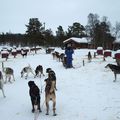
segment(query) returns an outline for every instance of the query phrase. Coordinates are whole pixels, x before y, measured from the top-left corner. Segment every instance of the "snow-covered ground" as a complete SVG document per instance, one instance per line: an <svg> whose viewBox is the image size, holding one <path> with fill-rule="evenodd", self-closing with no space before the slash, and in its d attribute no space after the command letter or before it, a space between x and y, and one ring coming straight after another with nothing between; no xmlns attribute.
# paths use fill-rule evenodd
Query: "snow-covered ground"
<svg viewBox="0 0 120 120"><path fill-rule="evenodd" d="M40 89L42 88L41 99L41 105L42 113L39 114L38 119L39 120L120 120L120 75L117 76L117 81L113 83L114 76L110 69L106 69L105 66L109 63L116 64L115 60L111 57L106 58L104 62L102 56L98 56L94 58L89 63L86 56L89 50L93 54L95 50L85 49L74 50L73 60L73 64L76 68L66 69L64 68L61 62L53 59L51 54L45 54L45 50L40 50L38 54L34 55L28 55L26 59L19 56L15 58L11 58L4 62L4 66L13 68L15 73L15 77L16 81L12 83L5 83L4 88L6 98L3 98L1 91L0 94L0 120L34 120L34 113L31 112L31 103L29 95L28 81L33 79ZM45 100L44 93L44 79L47 78L47 73L46 75L45 70L50 67L56 72L57 82L57 87L58 91L56 91L56 110L57 116L52 116L52 102L50 102L50 114L47 116L45 115L46 111L44 100ZM44 69L45 77L39 78L35 78L31 73L27 80L20 77L20 73L23 67L27 66L29 63L34 70L38 64L42 65ZM64 50L55 49L60 52L64 52ZM85 66L83 66L83 59L85 62ZM0 62L4 61L0 58ZM0 67L2 70L2 64Z"/></svg>

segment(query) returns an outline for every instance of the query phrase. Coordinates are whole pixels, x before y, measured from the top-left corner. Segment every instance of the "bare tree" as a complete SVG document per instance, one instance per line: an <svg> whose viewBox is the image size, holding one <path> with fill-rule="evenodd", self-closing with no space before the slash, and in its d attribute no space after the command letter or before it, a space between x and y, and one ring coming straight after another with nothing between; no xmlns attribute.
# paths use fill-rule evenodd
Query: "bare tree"
<svg viewBox="0 0 120 120"><path fill-rule="evenodd" d="M95 48L95 43L94 34L95 36L94 31L95 27L98 22L99 24L99 16L97 14L93 14L91 12L88 16L88 22L86 26L85 27L86 32L89 37L91 41L94 45Z"/></svg>
<svg viewBox="0 0 120 120"><path fill-rule="evenodd" d="M114 29L113 27L114 35L116 38L120 38L120 22L116 22Z"/></svg>

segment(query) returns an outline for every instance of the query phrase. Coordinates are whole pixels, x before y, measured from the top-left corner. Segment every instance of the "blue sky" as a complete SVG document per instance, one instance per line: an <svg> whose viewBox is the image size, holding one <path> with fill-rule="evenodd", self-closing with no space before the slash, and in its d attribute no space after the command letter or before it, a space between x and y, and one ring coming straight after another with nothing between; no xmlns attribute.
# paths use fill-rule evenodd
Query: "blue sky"
<svg viewBox="0 0 120 120"><path fill-rule="evenodd" d="M29 20L29 18L38 18L40 22L44 23L45 22L46 23L46 27L47 29L51 28L54 31L56 31L58 26L61 25L65 31L66 29L67 31L68 26L71 26L74 22L78 22L82 24L82 25L86 25L87 23L87 17L89 13L97 13L100 17L101 18L103 16L107 16L109 21L113 24L114 26L116 21L120 22L120 9L119 4L120 6L120 0L74 0L0 0L0 25L0 33L3 32L9 32L9 31L13 33L25 33L26 29L25 24L28 24Z"/></svg>

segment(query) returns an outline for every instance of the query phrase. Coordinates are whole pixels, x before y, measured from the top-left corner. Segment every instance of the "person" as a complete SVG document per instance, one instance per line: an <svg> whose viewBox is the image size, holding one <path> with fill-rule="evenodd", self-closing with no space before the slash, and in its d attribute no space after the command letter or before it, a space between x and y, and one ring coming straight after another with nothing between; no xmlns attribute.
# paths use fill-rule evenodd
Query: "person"
<svg viewBox="0 0 120 120"><path fill-rule="evenodd" d="M73 67L72 62L73 58L72 57L73 52L74 54L73 47L72 49L71 45L68 44L65 50L66 60L67 64L66 62L66 68L72 68Z"/></svg>
<svg viewBox="0 0 120 120"><path fill-rule="evenodd" d="M92 57L90 50L88 53L88 60L91 61Z"/></svg>

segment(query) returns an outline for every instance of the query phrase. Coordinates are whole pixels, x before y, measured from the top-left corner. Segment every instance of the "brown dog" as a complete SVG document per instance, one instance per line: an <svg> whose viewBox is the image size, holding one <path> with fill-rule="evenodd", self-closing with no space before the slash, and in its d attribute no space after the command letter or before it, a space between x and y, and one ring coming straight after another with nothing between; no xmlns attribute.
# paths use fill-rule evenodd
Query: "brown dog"
<svg viewBox="0 0 120 120"><path fill-rule="evenodd" d="M48 78L53 81L55 81L55 90L57 90L56 85L56 75L54 71L50 68L47 68L46 71L47 74L48 72Z"/></svg>
<svg viewBox="0 0 120 120"><path fill-rule="evenodd" d="M46 110L46 115L49 115L49 101L52 100L53 104L53 115L56 116L55 110L56 110L55 106L56 108L56 100L55 87L55 81L53 81L48 78L46 79L45 80L46 84L45 89L45 96Z"/></svg>

